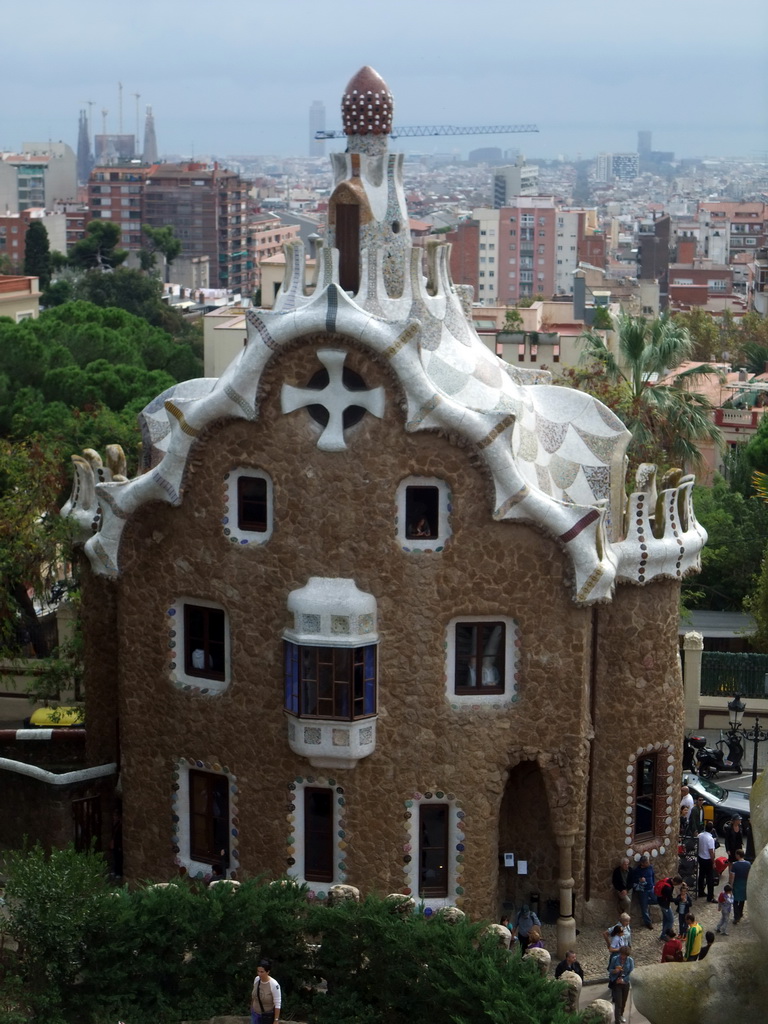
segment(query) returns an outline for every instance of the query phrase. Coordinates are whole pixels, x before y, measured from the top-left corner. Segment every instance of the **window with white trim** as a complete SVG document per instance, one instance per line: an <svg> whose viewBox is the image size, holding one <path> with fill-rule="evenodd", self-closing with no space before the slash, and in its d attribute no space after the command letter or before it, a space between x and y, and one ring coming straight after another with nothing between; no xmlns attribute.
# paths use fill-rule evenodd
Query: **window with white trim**
<svg viewBox="0 0 768 1024"><path fill-rule="evenodd" d="M325 896L324 887L345 881L343 825L344 790L326 777L314 777L311 783L302 777L290 785L289 821L291 825L287 874L298 882L308 884L321 896Z"/></svg>
<svg viewBox="0 0 768 1024"><path fill-rule="evenodd" d="M441 551L451 534L450 518L451 496L447 484L438 478L413 476L405 479L398 486L396 497L397 519L396 524L398 542L405 551L418 550Z"/></svg>
<svg viewBox="0 0 768 1024"><path fill-rule="evenodd" d="M411 799L405 801L408 825L407 843L404 849L405 887L402 891L423 902L428 913L446 906L459 905L463 901L462 868L465 847L464 824L464 810L454 794L430 787L413 793Z"/></svg>
<svg viewBox="0 0 768 1024"><path fill-rule="evenodd" d="M450 702L455 705L495 702L501 697L508 701L516 699L518 632L517 622L506 616L460 616L449 621L446 636L446 664L447 696Z"/></svg>
<svg viewBox="0 0 768 1024"><path fill-rule="evenodd" d="M178 599L168 611L170 625L169 634L169 649L171 656L171 678L178 687L206 694L216 694L224 691L230 683L230 642L228 616L222 605L201 599L192 597Z"/></svg>
<svg viewBox="0 0 768 1024"><path fill-rule="evenodd" d="M224 514L222 520L224 535L234 543L244 546L251 544L264 544L270 539L273 529L273 485L270 475L260 469L243 467L232 471L226 477L226 494Z"/></svg>
<svg viewBox="0 0 768 1024"><path fill-rule="evenodd" d="M216 867L224 875L236 873L239 867L239 858L233 822L238 816L236 778L214 758L207 760L183 757L176 762L173 778L171 805L172 815L171 831L176 865L181 868L192 878L202 879L210 876Z"/></svg>

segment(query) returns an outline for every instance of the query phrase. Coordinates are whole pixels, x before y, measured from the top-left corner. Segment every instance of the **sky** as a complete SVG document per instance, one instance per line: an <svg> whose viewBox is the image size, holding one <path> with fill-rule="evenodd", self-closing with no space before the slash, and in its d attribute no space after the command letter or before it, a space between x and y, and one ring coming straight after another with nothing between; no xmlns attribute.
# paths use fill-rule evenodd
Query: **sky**
<svg viewBox="0 0 768 1024"><path fill-rule="evenodd" d="M92 132L102 132L102 109L107 109L107 132L119 131L118 81L123 83L123 131L135 132L137 92L142 133L146 104L153 107L160 155L307 155L311 101L324 101L327 128L340 128L339 100L347 82L362 64L370 64L385 78L395 99L395 125L479 125L535 123L540 132L400 141L398 150L459 153L483 146L520 149L526 156L588 158L599 152L635 151L638 130L652 130L654 150L673 150L677 156L739 156L768 159L768 9L767 0L740 0L732 7L717 0L602 0L515 2L508 0L357 0L246 0L234 5L188 0L137 0L109 5L100 0L37 0L31 9L22 4L5 4L2 23L6 42L0 69L0 150L17 150L24 141L64 141L76 148L79 110L93 100Z"/></svg>

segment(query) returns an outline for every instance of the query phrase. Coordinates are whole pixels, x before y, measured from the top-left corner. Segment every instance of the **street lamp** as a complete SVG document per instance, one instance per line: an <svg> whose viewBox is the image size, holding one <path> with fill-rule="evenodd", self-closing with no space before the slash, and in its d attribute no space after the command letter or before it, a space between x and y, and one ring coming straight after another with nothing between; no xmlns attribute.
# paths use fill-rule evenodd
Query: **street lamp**
<svg viewBox="0 0 768 1024"><path fill-rule="evenodd" d="M753 743L753 761L752 784L756 782L758 771L758 743L768 740L768 733L760 728L759 718L755 715L755 725L750 729L744 731L744 735L745 739Z"/></svg>
<svg viewBox="0 0 768 1024"><path fill-rule="evenodd" d="M746 706L741 699L741 694L735 694L727 706L730 717L730 732L738 732L741 728L741 720L746 708Z"/></svg>

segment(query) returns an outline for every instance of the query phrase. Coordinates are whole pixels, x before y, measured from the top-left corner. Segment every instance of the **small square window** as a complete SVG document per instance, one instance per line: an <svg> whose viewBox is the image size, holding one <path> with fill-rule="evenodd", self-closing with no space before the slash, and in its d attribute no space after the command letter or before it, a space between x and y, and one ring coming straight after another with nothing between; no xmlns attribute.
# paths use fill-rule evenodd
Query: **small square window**
<svg viewBox="0 0 768 1024"><path fill-rule="evenodd" d="M227 475L226 498L222 520L224 534L231 541L246 550L249 545L264 545L270 540L273 528L273 488L271 479L267 473L255 468L242 468L233 470Z"/></svg>

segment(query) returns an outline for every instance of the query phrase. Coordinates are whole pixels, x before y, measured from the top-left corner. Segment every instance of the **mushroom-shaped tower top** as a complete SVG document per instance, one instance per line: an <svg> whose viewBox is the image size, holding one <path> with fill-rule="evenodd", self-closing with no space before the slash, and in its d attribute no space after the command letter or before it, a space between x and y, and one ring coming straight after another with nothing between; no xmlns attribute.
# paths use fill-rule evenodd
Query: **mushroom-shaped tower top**
<svg viewBox="0 0 768 1024"><path fill-rule="evenodd" d="M352 78L347 85L342 98L342 122L345 135L389 134L391 131L394 105L392 95L384 79L371 66L363 66Z"/></svg>

